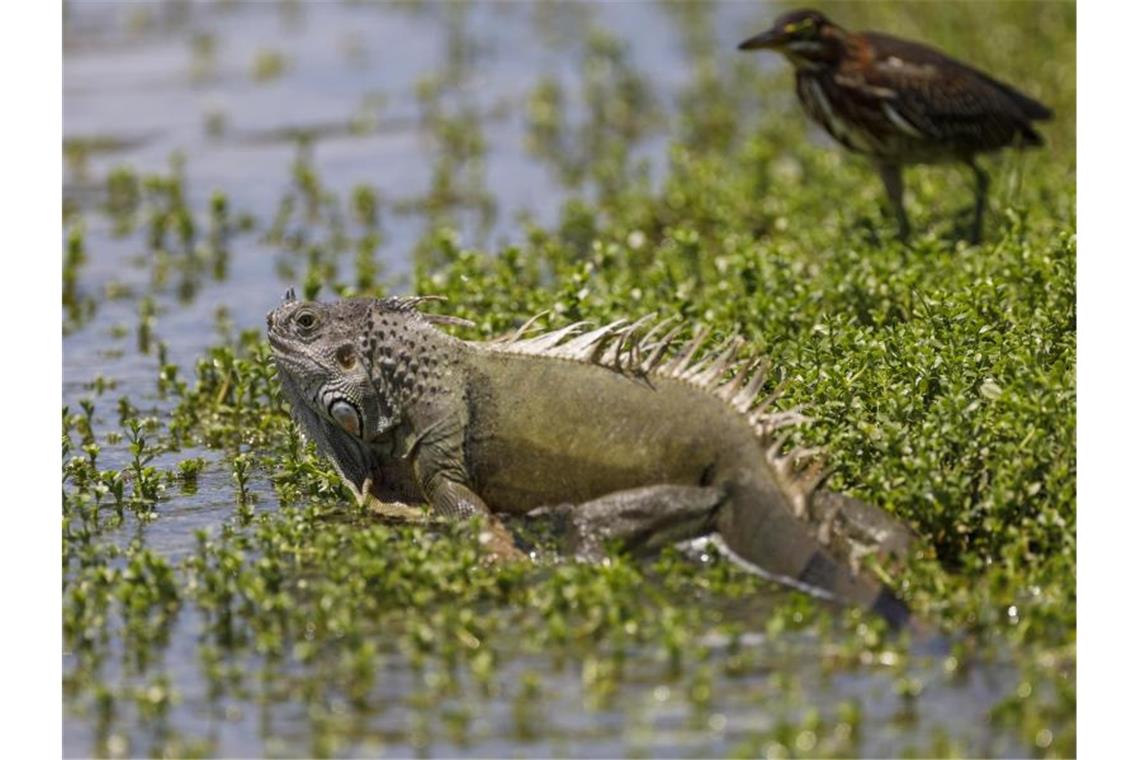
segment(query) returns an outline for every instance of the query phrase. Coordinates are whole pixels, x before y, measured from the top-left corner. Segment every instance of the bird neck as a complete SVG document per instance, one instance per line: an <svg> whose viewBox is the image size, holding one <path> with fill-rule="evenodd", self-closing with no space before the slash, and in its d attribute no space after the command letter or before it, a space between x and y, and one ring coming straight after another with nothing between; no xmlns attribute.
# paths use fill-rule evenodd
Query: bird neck
<svg viewBox="0 0 1140 760"><path fill-rule="evenodd" d="M831 25L821 29L819 35L811 39L796 40L784 45L782 52L797 71L808 72L820 72L838 67L853 40L847 32L839 27Z"/></svg>

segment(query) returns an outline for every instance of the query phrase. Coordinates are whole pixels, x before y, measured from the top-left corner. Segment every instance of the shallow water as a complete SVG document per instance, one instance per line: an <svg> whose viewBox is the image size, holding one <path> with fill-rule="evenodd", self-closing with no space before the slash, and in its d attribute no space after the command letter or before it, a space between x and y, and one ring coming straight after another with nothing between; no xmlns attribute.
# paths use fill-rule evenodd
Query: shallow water
<svg viewBox="0 0 1140 760"><path fill-rule="evenodd" d="M457 213L462 243L498 248L517 239L520 213L551 225L568 193L551 170L525 151L524 100L540 75L554 74L568 84L580 76L577 53L588 25L600 26L630 45L633 63L662 95L667 109L689 77L676 22L658 4L625 3L561 6L544 14L522 4L476 4L464 13L443 5L126 3L74 2L67 5L64 59L64 143L90 142L95 146L65 174L64 194L84 218L87 257L79 288L98 302L93 317L65 335L63 403L74 409L99 375L118 384L97 401L97 430L115 429L114 399L125 396L144 413L162 416L169 406L154 386L158 360L135 347L141 296L153 294L157 312L154 331L185 378L205 349L219 341L217 311L224 306L230 331L261 328L265 314L298 279L281 273L282 253L262 240L293 171L297 129L312 133L311 156L326 191L345 197L361 182L374 186L384 201L382 275L397 290L406 286L414 246L430 223L423 214L387 210L428 192L439 147L423 134L417 85L441 68L447 55L449 22L475 45L457 98L476 107L487 144L484 173L497 208L488 224L470 209ZM739 641L707 640L711 672L718 673L737 647L749 649L756 660L737 678L718 678L699 710L651 650L630 652L616 693L599 705L584 684L582 661L556 662L540 653L501 651L491 698L465 682L447 702L417 707L422 678L400 651L380 649L385 663L365 711L337 702L318 720L287 690L211 700L196 657L202 623L189 605L177 615L156 671L165 673L181 697L160 726L129 710L102 726L84 700L65 697L64 754L146 754L172 734L204 743L209 755L297 755L325 752L319 726L333 726L336 754L524 756L721 755L803 712L771 714L761 698L774 674L795 674L809 703L824 709L853 698L862 704L861 754L876 756L929 747L932 736L945 734L974 754L1017 755L1027 752L1019 740L989 726L985 715L1018 677L1010 666L984 663L952 678L941 673L946 641L917 652L911 672L929 682L918 709L899 694L891 671L830 672L821 666L821 643L809 636L770 643L763 633L764 599L730 612L747 630ZM215 189L225 192L233 213L258 219L257 230L233 236L226 277L201 276L180 295L177 274L157 287L142 232L119 238L102 212L102 178L115 167L126 165L139 173L166 172L175 151L183 156L189 204L203 213ZM144 525L128 522L103 537L121 547L139 537L147 547L177 562L192 553L200 528L214 534L234 512L230 470L207 465L193 494L167 490L156 520ZM727 3L714 10L716 32L729 56L741 30L758 28L771 15L759 4ZM277 50L287 58L282 75L264 82L250 75L259 51ZM666 136L644 140L636 151L659 173ZM274 510L276 497L266 478L253 479L259 510ZM122 467L130 460L125 445L103 447L101 467ZM542 698L520 697L519 684L525 673L539 673ZM190 449L155 461L165 467L192 456L217 461L217 452ZM105 680L118 681L123 642L112 642ZM304 678L304 667L288 664L274 679ZM195 40L214 49L208 61L194 58ZM103 298L108 286L132 291L122 299ZM256 657L238 663L248 674L259 672ZM64 652L64 673L74 670L74 654Z"/></svg>

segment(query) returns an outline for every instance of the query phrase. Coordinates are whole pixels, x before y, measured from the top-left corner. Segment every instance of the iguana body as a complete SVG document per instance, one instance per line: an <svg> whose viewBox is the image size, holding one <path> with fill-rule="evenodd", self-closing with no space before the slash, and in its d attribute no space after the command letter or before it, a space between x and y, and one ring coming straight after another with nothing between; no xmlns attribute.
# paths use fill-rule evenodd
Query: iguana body
<svg viewBox="0 0 1140 760"><path fill-rule="evenodd" d="M861 576L853 566L863 552L905 550L910 534L880 510L842 496L813 494L823 469L801 450L784 455L774 431L800 419L795 412L774 412L756 401L764 381L764 365L736 366L737 341L701 360L702 335L675 353L663 325L647 332L642 325L620 322L589 332L580 324L531 338L524 334L492 343L467 343L444 334L431 323L450 320L418 312L418 299L356 300L325 304L289 300L269 316L269 334L286 394L301 425L359 494L428 504L442 516L524 514L538 507L556 507L570 518L572 542L580 553L595 554L606 537L649 546L716 533L734 554L769 574L878 611L897 624L906 619L906 609L877 582Z"/></svg>

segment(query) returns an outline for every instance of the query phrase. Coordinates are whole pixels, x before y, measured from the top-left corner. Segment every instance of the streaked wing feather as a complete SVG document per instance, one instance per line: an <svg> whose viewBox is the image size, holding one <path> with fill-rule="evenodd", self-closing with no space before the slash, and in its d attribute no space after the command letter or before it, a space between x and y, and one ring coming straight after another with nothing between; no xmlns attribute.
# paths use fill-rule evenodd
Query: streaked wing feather
<svg viewBox="0 0 1140 760"><path fill-rule="evenodd" d="M873 50L873 60L868 73L868 80L873 84L896 89L921 99L921 107L928 109L929 113L950 116L957 114L978 116L999 115L1005 120L1018 123L1050 118L1052 113L1047 107L1009 85L994 78L982 71L926 45L869 31L865 35Z"/></svg>

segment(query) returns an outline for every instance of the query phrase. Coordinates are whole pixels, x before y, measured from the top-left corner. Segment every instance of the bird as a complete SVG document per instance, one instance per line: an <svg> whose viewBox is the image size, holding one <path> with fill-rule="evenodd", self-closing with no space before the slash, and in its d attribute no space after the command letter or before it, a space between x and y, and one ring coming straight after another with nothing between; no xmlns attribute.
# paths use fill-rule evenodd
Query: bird
<svg viewBox="0 0 1140 760"><path fill-rule="evenodd" d="M778 17L771 28L739 44L738 50L772 50L783 54L795 69L796 94L807 115L847 149L869 157L881 177L889 203L897 219L899 236L905 241L911 234L904 202L903 169L905 165L960 162L969 166L975 177L975 203L971 242L980 243L989 177L977 161L977 155L1010 147L1042 146L1043 140L1032 123L1052 118L1051 109L1005 83L932 47L873 31L849 32L814 10L796 10Z"/></svg>

